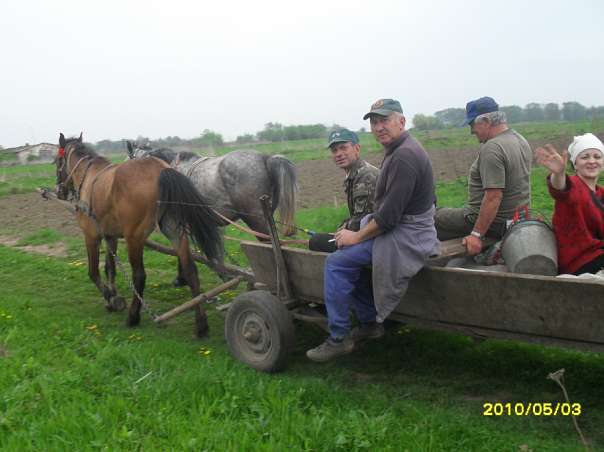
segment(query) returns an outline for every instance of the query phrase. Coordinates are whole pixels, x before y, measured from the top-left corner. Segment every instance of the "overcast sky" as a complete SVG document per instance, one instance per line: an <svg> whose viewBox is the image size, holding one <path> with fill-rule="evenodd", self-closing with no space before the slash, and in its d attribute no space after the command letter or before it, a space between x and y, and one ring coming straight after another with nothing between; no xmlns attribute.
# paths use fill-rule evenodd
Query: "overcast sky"
<svg viewBox="0 0 604 452"><path fill-rule="evenodd" d="M205 128L217 131L228 140L245 133L256 133L268 122L288 124L335 123L355 129L367 125L361 118L373 101L384 96L399 99L409 122L415 113L430 114L445 107L463 107L468 100L489 94L503 105L576 100L587 106L604 104L604 2L600 1L414 1L253 1L113 0L95 1L55 0L49 1L13 0L0 3L0 145L7 147L43 141L56 142L60 131L73 136L83 130L85 141L143 136L154 138L177 135L184 139L198 136Z"/></svg>

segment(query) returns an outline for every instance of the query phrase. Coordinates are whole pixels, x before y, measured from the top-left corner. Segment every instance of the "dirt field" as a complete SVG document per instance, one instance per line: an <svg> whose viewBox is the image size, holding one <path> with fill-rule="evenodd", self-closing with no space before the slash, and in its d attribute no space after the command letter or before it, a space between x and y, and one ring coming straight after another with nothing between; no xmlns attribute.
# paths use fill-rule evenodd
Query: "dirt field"
<svg viewBox="0 0 604 452"><path fill-rule="evenodd" d="M59 205L51 201L45 201L36 193L29 193L0 198L0 236L23 237L42 228L51 228L66 234L76 236L82 233L70 213ZM330 159L299 162L298 166L299 188L300 186L299 208L307 208L328 205L341 204L346 202L343 191L343 172L335 166ZM441 150L429 152L434 167L436 179L442 181L451 180L467 174L467 170L470 164L475 157L477 149L464 149L466 150L445 151ZM382 158L382 154L370 154L367 159L371 163L379 167Z"/></svg>

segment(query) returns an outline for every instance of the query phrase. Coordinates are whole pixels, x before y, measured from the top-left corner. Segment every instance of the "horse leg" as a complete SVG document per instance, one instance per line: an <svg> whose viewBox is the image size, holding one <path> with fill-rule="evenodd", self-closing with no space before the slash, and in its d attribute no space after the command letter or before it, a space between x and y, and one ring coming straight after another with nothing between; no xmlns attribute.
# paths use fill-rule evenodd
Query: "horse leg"
<svg viewBox="0 0 604 452"><path fill-rule="evenodd" d="M126 239L128 247L128 255L131 268L134 287L134 292L128 315L127 322L127 326L137 326L140 322L140 316L141 302L138 296L143 297L146 278L143 261L144 238L128 237Z"/></svg>
<svg viewBox="0 0 604 452"><path fill-rule="evenodd" d="M199 277L197 267L191 253L188 239L184 231L177 243L173 243L174 248L179 258L179 268L182 269L182 274L190 288L192 297L196 297L200 292ZM208 336L209 326L206 312L199 304L195 308L195 332L198 337L202 338Z"/></svg>
<svg viewBox="0 0 604 452"><path fill-rule="evenodd" d="M105 272L111 294L110 301L110 305L116 312L125 309L125 301L123 297L117 295L117 289L115 284L116 270L116 263L115 258L117 251L117 246L118 242L116 237L106 237L105 240L107 245L107 249L105 263Z"/></svg>
<svg viewBox="0 0 604 452"><path fill-rule="evenodd" d="M173 246L176 251L178 250L179 233L177 225L173 221L168 218L164 218L160 224L160 229L165 236L169 239ZM172 282L173 287L182 287L188 284L187 280L183 273L182 265L180 259L178 259L177 275Z"/></svg>
<svg viewBox="0 0 604 452"><path fill-rule="evenodd" d="M269 235L270 233L269 227L264 219L263 213L260 209L258 212L251 212L247 215L245 214L241 215L241 219L247 224L249 228L256 232L257 232ZM263 242L268 242L271 240L266 238L256 237L258 241Z"/></svg>
<svg viewBox="0 0 604 452"><path fill-rule="evenodd" d="M111 294L111 290L103 282L100 275L98 267L99 267L99 255L100 239L96 236L89 236L87 235L85 239L88 261L88 274L90 278L102 294L107 304L106 306L107 310L112 311L110 302Z"/></svg>

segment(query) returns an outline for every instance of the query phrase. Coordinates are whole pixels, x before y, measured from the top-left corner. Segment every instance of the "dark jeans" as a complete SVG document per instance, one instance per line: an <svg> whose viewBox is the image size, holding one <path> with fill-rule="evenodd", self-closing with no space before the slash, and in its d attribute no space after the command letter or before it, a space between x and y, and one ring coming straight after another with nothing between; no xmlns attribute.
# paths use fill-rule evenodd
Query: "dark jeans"
<svg viewBox="0 0 604 452"><path fill-rule="evenodd" d="M574 274L579 275L583 273L589 273L594 274L603 269L604 269L604 254L602 254L590 262L586 264L577 270Z"/></svg>
<svg viewBox="0 0 604 452"><path fill-rule="evenodd" d="M470 234L478 217L472 214L465 214L463 208L449 208L443 207L437 208L435 216L435 225L437 232L438 239L441 241L464 237ZM505 232L505 224L493 222L485 235L500 240Z"/></svg>

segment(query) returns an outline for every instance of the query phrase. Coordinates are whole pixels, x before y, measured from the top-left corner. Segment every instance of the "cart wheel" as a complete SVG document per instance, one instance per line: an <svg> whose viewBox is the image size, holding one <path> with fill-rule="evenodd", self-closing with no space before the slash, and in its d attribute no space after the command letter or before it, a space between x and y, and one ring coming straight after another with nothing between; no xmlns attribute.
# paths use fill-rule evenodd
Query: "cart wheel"
<svg viewBox="0 0 604 452"><path fill-rule="evenodd" d="M295 330L290 313L279 299L267 291L258 290L241 294L234 299L227 313L225 325L225 335L231 354L240 361L258 370L266 372L275 372L284 369L289 355L294 348L295 340Z"/></svg>

